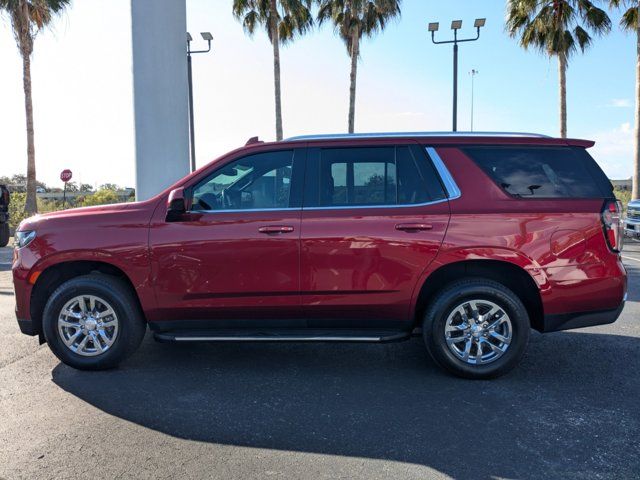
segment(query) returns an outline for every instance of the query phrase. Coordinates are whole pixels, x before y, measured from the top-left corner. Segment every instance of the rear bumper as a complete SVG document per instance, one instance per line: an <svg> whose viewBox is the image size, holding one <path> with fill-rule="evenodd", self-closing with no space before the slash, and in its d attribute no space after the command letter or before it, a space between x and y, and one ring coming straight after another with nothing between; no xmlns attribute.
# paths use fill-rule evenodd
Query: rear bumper
<svg viewBox="0 0 640 480"><path fill-rule="evenodd" d="M624 299L616 309L585 312L579 312L549 315L545 315L543 321L543 332L550 332L573 329L588 327L593 326L610 324L616 321L620 315L625 305Z"/></svg>

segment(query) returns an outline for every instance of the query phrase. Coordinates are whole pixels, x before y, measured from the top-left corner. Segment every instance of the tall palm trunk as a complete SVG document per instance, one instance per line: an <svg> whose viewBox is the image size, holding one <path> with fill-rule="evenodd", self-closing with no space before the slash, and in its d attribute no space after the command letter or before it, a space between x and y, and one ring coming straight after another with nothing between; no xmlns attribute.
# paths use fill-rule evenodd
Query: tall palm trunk
<svg viewBox="0 0 640 480"><path fill-rule="evenodd" d="M632 199L638 199L640 196L639 182L640 178L640 2L639 0L637 10L637 18L638 20L636 25L637 43L636 76L636 101L635 124L635 146L634 163L632 185Z"/></svg>
<svg viewBox="0 0 640 480"><path fill-rule="evenodd" d="M355 129L355 110L356 94L357 74L357 70L359 54L359 31L356 29L353 36L351 48L351 61L350 84L350 94L349 109L348 130L349 133L354 133Z"/></svg>
<svg viewBox="0 0 640 480"><path fill-rule="evenodd" d="M271 23L270 27L271 31L271 40L273 48L274 66L274 78L275 100L276 134L276 139L279 141L283 139L282 111L281 100L281 82L280 61L279 42L280 44L277 22L278 14L276 0L270 0L270 13Z"/></svg>
<svg viewBox="0 0 640 480"><path fill-rule="evenodd" d="M29 215L37 213L36 189L36 176L35 157L34 134L32 96L30 55L29 51L22 51L23 67L23 84L25 103L27 138L27 174L26 195L25 212Z"/></svg>
<svg viewBox="0 0 640 480"><path fill-rule="evenodd" d="M565 53L558 53L559 88L559 103L560 125L560 137L566 138L567 134L567 113L566 90L566 77L567 61Z"/></svg>

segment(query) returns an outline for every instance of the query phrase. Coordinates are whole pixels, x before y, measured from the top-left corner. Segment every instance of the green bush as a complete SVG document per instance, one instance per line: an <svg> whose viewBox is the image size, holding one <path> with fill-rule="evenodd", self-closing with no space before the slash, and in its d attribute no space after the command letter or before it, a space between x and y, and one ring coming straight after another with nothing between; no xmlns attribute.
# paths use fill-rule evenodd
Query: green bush
<svg viewBox="0 0 640 480"><path fill-rule="evenodd" d="M69 199L67 200L66 209L70 208L108 204L120 203L119 198L114 190L101 189L95 193L80 197L74 202ZM26 198L26 193L20 192L13 192L10 197L9 212L10 220L9 218L10 231L13 234L18 226L27 216L24 209ZM63 209L62 200L45 200L38 198L38 213L47 213ZM134 199L129 199L126 201L131 201Z"/></svg>
<svg viewBox="0 0 640 480"><path fill-rule="evenodd" d="M629 190L624 190L616 188L614 188L614 192L617 199L622 203L623 210L626 214L627 204L630 202L631 198L631 191Z"/></svg>
<svg viewBox="0 0 640 480"><path fill-rule="evenodd" d="M78 206L91 206L109 204L120 203L119 198L115 191L108 189L100 189L94 194L85 196L82 200L78 202Z"/></svg>
<svg viewBox="0 0 640 480"><path fill-rule="evenodd" d="M13 233L21 221L28 217L26 213L25 214L24 208L26 200L26 193L12 193L10 197L9 210L9 221L10 231Z"/></svg>

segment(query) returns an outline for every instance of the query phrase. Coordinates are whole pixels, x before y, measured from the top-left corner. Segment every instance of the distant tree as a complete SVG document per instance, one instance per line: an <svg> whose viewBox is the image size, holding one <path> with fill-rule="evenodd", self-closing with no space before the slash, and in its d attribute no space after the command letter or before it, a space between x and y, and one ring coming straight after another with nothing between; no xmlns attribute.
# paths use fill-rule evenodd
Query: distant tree
<svg viewBox="0 0 640 480"><path fill-rule="evenodd" d="M280 46L293 40L295 36L304 34L313 24L313 18L310 10L312 0L233 0L233 13L236 18L241 21L244 29L249 35L253 35L259 25L265 28L273 49L275 98L276 136L277 140L283 140L283 128L281 98Z"/></svg>
<svg viewBox="0 0 640 480"><path fill-rule="evenodd" d="M357 68L360 55L360 42L363 36L371 37L380 31L384 30L389 20L401 16L401 0L317 0L319 7L317 17L319 24L329 21L333 23L336 32L344 42L351 60L349 103L348 124L348 133L355 133L355 110L357 75Z"/></svg>
<svg viewBox="0 0 640 480"><path fill-rule="evenodd" d="M631 199L636 199L640 198L640 104L640 24L638 20L640 17L640 0L610 0L610 5L615 8L622 7L626 8L621 19L620 24L623 30L635 33L636 39L636 63L635 108L635 143L634 162L632 186Z"/></svg>
<svg viewBox="0 0 640 480"><path fill-rule="evenodd" d="M36 187L36 174L34 136L32 92L31 81L31 55L33 51L34 41L38 33L44 29L58 15L69 5L70 0L0 0L0 11L6 12L10 19L15 39L23 61L23 86L25 101L27 140L27 171L25 211L29 215L37 212Z"/></svg>
<svg viewBox="0 0 640 480"><path fill-rule="evenodd" d="M66 191L69 192L77 192L79 191L79 187L77 183L75 182L70 181L66 183Z"/></svg>
<svg viewBox="0 0 640 480"><path fill-rule="evenodd" d="M591 45L592 39L589 30L596 34L603 34L610 30L611 22L606 12L595 6L593 1L586 0L507 0L507 12L506 29L512 38L518 37L520 45L526 49L532 47L541 51L550 57L556 56L558 60L559 89L560 136L564 138L567 134L566 73L569 58L579 47L582 52Z"/></svg>
<svg viewBox="0 0 640 480"><path fill-rule="evenodd" d="M25 185L26 187L27 180L27 176L23 174L16 174L11 177L11 183L15 185Z"/></svg>
<svg viewBox="0 0 640 480"><path fill-rule="evenodd" d="M120 190L120 187L116 184L110 183L106 183L101 185L100 184L99 190L107 190L116 191Z"/></svg>
<svg viewBox="0 0 640 480"><path fill-rule="evenodd" d="M79 191L82 192L93 192L93 186L89 184L81 184L79 188Z"/></svg>

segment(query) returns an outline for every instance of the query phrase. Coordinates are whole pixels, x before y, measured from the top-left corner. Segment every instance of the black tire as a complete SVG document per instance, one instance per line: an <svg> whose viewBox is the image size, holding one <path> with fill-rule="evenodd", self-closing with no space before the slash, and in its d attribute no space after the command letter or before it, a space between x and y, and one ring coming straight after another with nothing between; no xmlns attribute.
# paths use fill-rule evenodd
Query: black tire
<svg viewBox="0 0 640 480"><path fill-rule="evenodd" d="M503 285L492 280L480 278L472 278L457 281L448 285L436 295L426 310L423 322L423 335L426 346L431 356L438 365L457 376L470 379L485 379L494 378L505 374L514 368L520 361L526 349L530 331L530 323L527 311L520 299L513 292ZM445 338L445 329L449 313L467 300L487 300L499 306L510 318L512 333L511 341L502 355L489 363L471 364L464 361L451 351ZM485 347L480 346L481 355Z"/></svg>
<svg viewBox="0 0 640 480"><path fill-rule="evenodd" d="M71 279L64 283L55 290L46 303L43 314L43 332L46 340L51 350L63 363L80 370L101 370L115 367L133 353L139 346L145 334L146 324L134 293L126 283L116 277L98 273L94 273ZM108 302L116 313L118 320L118 333L113 343L105 352L95 356L83 356L70 350L61 339L57 326L59 315L66 302L81 294L92 295L102 298Z"/></svg>
<svg viewBox="0 0 640 480"><path fill-rule="evenodd" d="M10 236L9 224L7 223L0 223L0 247L4 247L8 245Z"/></svg>

